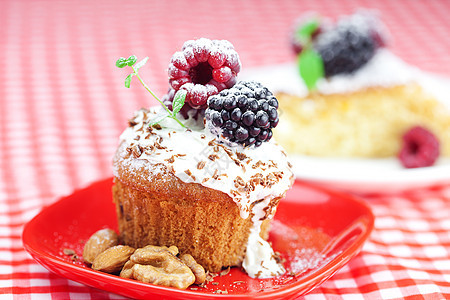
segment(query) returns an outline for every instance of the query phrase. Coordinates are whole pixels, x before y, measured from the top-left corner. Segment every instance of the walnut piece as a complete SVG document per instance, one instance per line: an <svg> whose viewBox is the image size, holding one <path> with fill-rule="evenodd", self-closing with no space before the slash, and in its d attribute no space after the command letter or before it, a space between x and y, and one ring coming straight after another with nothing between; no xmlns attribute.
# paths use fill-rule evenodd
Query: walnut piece
<svg viewBox="0 0 450 300"><path fill-rule="evenodd" d="M195 284L202 284L204 281L205 283L206 275L204 268L199 264L198 264L192 256L188 254L182 254L180 258L182 262L186 264L191 270L193 273L195 277Z"/></svg>
<svg viewBox="0 0 450 300"><path fill-rule="evenodd" d="M107 249L111 247L115 246L119 244L119 239L117 234L114 230L110 229L103 229L94 233L85 244L83 252L83 258L86 263L92 264L95 258L101 253Z"/></svg>
<svg viewBox="0 0 450 300"><path fill-rule="evenodd" d="M116 273L120 271L133 253L135 252L135 249L131 247L122 245L118 245L107 249L98 255L94 260L92 265L92 269L108 273Z"/></svg>
<svg viewBox="0 0 450 300"><path fill-rule="evenodd" d="M120 273L120 277L131 279L135 279L133 277L133 266L136 264L130 260L128 260L123 267Z"/></svg>
<svg viewBox="0 0 450 300"><path fill-rule="evenodd" d="M178 249L173 246L169 248L149 245L143 248L137 249L133 255L131 255L130 260L134 265L132 267L132 278L147 283L184 289L194 283L196 278L190 268L173 254L178 253ZM129 273L128 269L122 271L126 277ZM131 262L127 267L128 268L131 266Z"/></svg>

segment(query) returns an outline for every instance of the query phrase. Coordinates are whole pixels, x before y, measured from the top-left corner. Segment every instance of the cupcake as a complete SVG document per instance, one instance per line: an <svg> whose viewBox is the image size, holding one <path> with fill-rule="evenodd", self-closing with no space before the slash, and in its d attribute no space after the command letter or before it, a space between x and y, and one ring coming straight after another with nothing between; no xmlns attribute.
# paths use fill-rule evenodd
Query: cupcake
<svg viewBox="0 0 450 300"><path fill-rule="evenodd" d="M428 139L415 138L417 148L421 148L424 141L429 145L435 145L431 151L434 155L421 165L433 164L438 155L450 156L450 110L444 103L450 99L447 95L440 93L438 81L414 67L405 63L386 48L387 35L384 26L375 15L368 12L360 12L349 16L343 16L335 23L315 15L310 14L301 20L300 24L293 30L292 45L298 56L297 65L293 64L268 73L257 71L262 75L254 77L267 85L276 95L283 113L283 122L273 133L289 154L322 157L363 158L381 158L394 157L404 150L405 145L404 138L411 129L419 127L424 130L433 142L428 143ZM422 161L423 155L417 155L412 142L406 142L409 156Z"/></svg>
<svg viewBox="0 0 450 300"><path fill-rule="evenodd" d="M236 76L240 69L239 57L230 42L201 39L186 42L181 51L175 53L169 66L169 93L160 101L164 106L138 110L121 136L120 143L113 160L114 180L113 195L116 206L120 235L125 244L135 247L150 245L167 246L176 245L181 253L189 253L208 271L217 272L226 267L242 265L250 276L262 278L280 275L285 271L267 240L270 222L276 211L279 202L293 183L293 175L285 152L272 138L272 129L278 124L277 100L268 89L255 82L236 82Z"/></svg>

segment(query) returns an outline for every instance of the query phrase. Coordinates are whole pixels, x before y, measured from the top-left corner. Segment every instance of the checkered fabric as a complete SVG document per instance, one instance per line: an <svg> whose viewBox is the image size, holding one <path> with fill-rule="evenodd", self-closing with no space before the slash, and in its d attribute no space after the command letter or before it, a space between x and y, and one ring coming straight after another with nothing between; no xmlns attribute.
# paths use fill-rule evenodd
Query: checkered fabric
<svg viewBox="0 0 450 300"><path fill-rule="evenodd" d="M450 76L450 17L450 1L442 0L390 1L326 0L287 0L133 1L102 0L98 1L0 0L0 146L0 298L115 299L122 297L88 287L52 274L31 259L22 246L21 235L24 225L44 207L56 201L59 197L99 179L111 176L111 159L117 145L119 135L134 110L154 104L142 87L127 89L122 86L126 71L117 69L113 64L118 57L134 54L141 58L148 55L151 59L141 73L160 96L166 91L168 86L166 70L171 55L180 48L185 40L202 37L230 40L240 54L243 68L292 61L294 57L288 45L288 33L295 18L306 11L314 10L331 17L350 13L359 7L376 9L391 32L391 49L405 60L427 71ZM450 298L450 182L446 185L391 196L375 195L365 197L377 217L374 231L361 253L330 279L307 295L304 299L439 299Z"/></svg>

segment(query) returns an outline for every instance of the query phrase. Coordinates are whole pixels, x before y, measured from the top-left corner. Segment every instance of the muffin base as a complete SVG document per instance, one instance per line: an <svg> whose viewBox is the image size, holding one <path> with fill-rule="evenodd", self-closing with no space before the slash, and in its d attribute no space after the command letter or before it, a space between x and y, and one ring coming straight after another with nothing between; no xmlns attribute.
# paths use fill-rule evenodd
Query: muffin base
<svg viewBox="0 0 450 300"><path fill-rule="evenodd" d="M159 172L145 185L133 176L123 176L122 181L115 177L113 189L113 196L116 207L120 236L125 244L135 247L142 247L148 245L170 246L174 245L178 247L181 253L191 254L205 269L211 272L218 272L224 267L241 265L244 258L249 234L252 227L251 215L246 219L241 218L238 206L229 196L222 192L205 187L199 184L183 182L169 172ZM269 220L265 219L261 227L261 238L268 239ZM277 205L281 197L272 200L270 205Z"/></svg>

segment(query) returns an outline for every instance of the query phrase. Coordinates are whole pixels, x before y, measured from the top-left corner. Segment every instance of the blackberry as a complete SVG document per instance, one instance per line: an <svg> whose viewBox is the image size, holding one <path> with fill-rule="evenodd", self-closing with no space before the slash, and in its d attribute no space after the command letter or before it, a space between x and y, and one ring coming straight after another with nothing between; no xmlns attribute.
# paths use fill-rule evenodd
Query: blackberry
<svg viewBox="0 0 450 300"><path fill-rule="evenodd" d="M338 22L335 27L318 35L313 43L313 47L323 59L325 75L327 77L342 73L347 74L352 73L368 62L374 55L376 51L383 43L379 32L375 25L374 19L362 14L356 14L343 19Z"/></svg>
<svg viewBox="0 0 450 300"><path fill-rule="evenodd" d="M222 90L232 87L236 82L236 77L240 70L241 66L238 54L231 43L225 40L210 40L205 38L201 38L197 40L190 40L185 42L181 51L176 52L172 57L171 61L168 68L169 82L170 86L176 91L184 88L187 92L186 98L185 102L195 109L201 109L206 106L207 98L216 94Z"/></svg>
<svg viewBox="0 0 450 300"><path fill-rule="evenodd" d="M272 129L277 126L279 119L277 110L278 106L278 101L268 89L258 82L248 81L240 81L231 88L223 90L216 95L212 96L208 99L208 107L205 112L206 125L210 130L213 133L229 142L241 144L245 147L253 145L256 147L260 146L262 142L269 141L272 136Z"/></svg>

